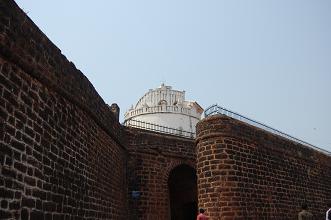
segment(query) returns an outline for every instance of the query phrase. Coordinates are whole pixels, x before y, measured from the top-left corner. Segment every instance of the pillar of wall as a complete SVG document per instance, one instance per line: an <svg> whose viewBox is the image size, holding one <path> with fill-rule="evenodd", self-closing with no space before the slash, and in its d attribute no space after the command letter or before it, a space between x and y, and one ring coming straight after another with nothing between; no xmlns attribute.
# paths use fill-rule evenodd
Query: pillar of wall
<svg viewBox="0 0 331 220"><path fill-rule="evenodd" d="M198 194L199 207L204 207L211 220L242 219L295 219L302 203L307 203L317 220L322 219L326 208L327 199L331 198L331 157L317 151L262 130L226 116L217 115L206 118L197 124L197 160Z"/></svg>

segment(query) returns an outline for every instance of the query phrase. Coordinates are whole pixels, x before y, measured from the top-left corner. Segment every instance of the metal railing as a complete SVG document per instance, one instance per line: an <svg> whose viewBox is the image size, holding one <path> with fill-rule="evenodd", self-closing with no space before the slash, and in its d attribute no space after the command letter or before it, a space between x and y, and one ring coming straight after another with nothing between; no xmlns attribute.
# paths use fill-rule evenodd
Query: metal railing
<svg viewBox="0 0 331 220"><path fill-rule="evenodd" d="M158 105L156 106L146 107L142 107L135 109L129 110L125 115L125 117L130 117L146 113L163 112L178 112L191 115L192 113L191 109L188 108L175 106L169 105L161 106L163 105Z"/></svg>
<svg viewBox="0 0 331 220"><path fill-rule="evenodd" d="M227 116L244 122L254 126L262 129L290 140L301 144L319 151L331 156L331 152L308 143L304 141L294 137L290 135L273 128L269 126L251 119L241 115L237 113L222 107L216 104L214 104L206 109L204 113L205 117L212 116L210 115L222 114Z"/></svg>
<svg viewBox="0 0 331 220"><path fill-rule="evenodd" d="M195 133L178 129L168 127L160 125L142 121L137 120L133 119L129 119L129 120L124 121L123 125L129 127L141 128L141 129L153 131L166 134L170 134L173 135L187 138L191 138L191 139L195 138Z"/></svg>

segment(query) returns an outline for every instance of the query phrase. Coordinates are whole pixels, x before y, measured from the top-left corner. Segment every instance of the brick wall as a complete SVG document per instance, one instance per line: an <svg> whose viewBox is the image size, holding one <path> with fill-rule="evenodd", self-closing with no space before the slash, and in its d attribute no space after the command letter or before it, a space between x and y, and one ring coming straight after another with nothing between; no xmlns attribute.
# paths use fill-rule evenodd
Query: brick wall
<svg viewBox="0 0 331 220"><path fill-rule="evenodd" d="M18 7L14 1L0 1L0 160L0 219L28 219L32 220L47 219L127 219L127 193L126 172L127 150L123 147L122 130L120 125L107 106L84 75L62 55L60 50L50 41Z"/></svg>
<svg viewBox="0 0 331 220"><path fill-rule="evenodd" d="M171 172L182 165L197 169L199 207L205 207L208 215L213 219L295 219L301 203L307 202L316 218L323 218L327 198L331 198L331 158L321 153L225 116L216 116L205 119L198 124L196 141L188 139L131 128L123 128L118 122L118 115L114 114L97 93L89 81L33 23L12 0L0 1L0 181L0 219L153 219L165 220L170 218L169 192L168 182ZM132 191L140 192L139 198L132 198Z"/></svg>
<svg viewBox="0 0 331 220"><path fill-rule="evenodd" d="M213 116L205 119L197 125L197 159L198 193L199 206L204 207L211 220L222 219L296 219L302 203L308 204L316 219L322 219L326 210L327 199L331 199L331 157L319 152L244 123L225 116Z"/></svg>
<svg viewBox="0 0 331 220"><path fill-rule="evenodd" d="M131 219L135 219L166 220L170 219L170 211L169 196L168 181L170 172L179 165L188 165L193 168L195 168L195 145L194 140L156 133L133 128L126 128L128 143L129 156L128 171L129 193L133 191L138 191L142 194L139 199L130 199Z"/></svg>

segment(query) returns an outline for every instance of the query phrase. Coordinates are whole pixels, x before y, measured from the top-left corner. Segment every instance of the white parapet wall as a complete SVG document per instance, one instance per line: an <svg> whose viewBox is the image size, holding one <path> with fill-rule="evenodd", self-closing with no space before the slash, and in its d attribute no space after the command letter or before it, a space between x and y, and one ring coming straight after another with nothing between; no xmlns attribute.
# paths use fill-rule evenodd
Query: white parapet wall
<svg viewBox="0 0 331 220"><path fill-rule="evenodd" d="M201 118L203 111L202 107L198 103L194 101L185 101L185 91L172 90L172 86L165 86L163 83L161 86L155 89L151 89L138 101L136 105L131 107L125 114L125 121L132 119L160 125L181 130L195 133L195 127Z"/></svg>

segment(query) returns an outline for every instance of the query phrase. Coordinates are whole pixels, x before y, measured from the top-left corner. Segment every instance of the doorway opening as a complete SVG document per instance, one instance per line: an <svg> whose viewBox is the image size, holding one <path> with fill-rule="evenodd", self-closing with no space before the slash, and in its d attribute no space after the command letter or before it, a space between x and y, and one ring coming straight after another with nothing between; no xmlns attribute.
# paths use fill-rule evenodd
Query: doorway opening
<svg viewBox="0 0 331 220"><path fill-rule="evenodd" d="M197 212L197 182L196 171L191 167L187 165L180 165L172 170L169 176L168 183L169 191L171 216L171 220L195 220Z"/></svg>

